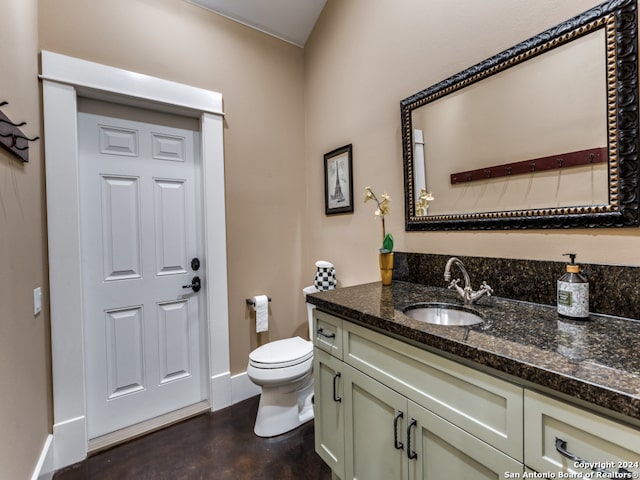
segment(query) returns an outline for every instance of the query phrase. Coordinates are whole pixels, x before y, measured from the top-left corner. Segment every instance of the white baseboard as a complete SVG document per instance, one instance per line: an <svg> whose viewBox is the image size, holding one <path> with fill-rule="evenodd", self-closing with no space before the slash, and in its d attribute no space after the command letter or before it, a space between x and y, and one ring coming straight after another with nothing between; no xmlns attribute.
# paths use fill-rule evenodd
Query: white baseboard
<svg viewBox="0 0 640 480"><path fill-rule="evenodd" d="M249 398L261 394L261 388L250 380L246 372L243 373L237 374L231 377L232 404L234 404Z"/></svg>
<svg viewBox="0 0 640 480"><path fill-rule="evenodd" d="M261 393L261 388L253 383L248 377L245 372L231 376L229 372L226 372L211 378L211 411L216 411L227 407Z"/></svg>
<svg viewBox="0 0 640 480"><path fill-rule="evenodd" d="M37 464L32 475L31 480L51 480L55 471L53 448L53 434L48 434Z"/></svg>

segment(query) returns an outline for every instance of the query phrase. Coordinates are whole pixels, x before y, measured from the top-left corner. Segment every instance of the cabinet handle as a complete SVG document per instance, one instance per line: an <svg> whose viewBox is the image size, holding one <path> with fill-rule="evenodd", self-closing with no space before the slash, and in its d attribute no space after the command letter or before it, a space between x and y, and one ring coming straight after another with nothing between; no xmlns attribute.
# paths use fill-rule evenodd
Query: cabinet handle
<svg viewBox="0 0 640 480"><path fill-rule="evenodd" d="M614 478L613 474L606 470L602 469L597 466L600 462L590 462L572 453L567 450L567 442L560 438L556 436L555 443L555 447L558 452L563 456L571 460L575 463L583 464L586 466L593 465L592 470L596 472L602 473L613 478ZM619 474L623 474L626 476L622 477L615 476L615 478L631 478L631 472L621 467L617 470Z"/></svg>
<svg viewBox="0 0 640 480"><path fill-rule="evenodd" d="M317 331L318 334L326 338L335 338L337 334L333 333L325 333L323 329L322 328L318 328Z"/></svg>
<svg viewBox="0 0 640 480"><path fill-rule="evenodd" d="M416 452L412 450L411 445L411 428L417 425L417 423L416 419L412 418L407 428L407 456L409 460L417 459L418 456Z"/></svg>
<svg viewBox="0 0 640 480"><path fill-rule="evenodd" d="M340 377L341 377L341 373L340 372L336 372L333 378L333 398L334 402L342 402L342 397L337 396L337 382Z"/></svg>
<svg viewBox="0 0 640 480"><path fill-rule="evenodd" d="M398 426L399 420L403 418L404 415L402 411L398 411L395 416L394 419L394 447L401 450L404 449L404 444L400 441L398 439Z"/></svg>

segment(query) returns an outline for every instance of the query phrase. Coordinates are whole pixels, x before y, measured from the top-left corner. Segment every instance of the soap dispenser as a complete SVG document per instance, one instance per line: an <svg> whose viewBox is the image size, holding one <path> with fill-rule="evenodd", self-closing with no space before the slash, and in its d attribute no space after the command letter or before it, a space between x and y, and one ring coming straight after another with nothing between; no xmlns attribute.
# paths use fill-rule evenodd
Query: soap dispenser
<svg viewBox="0 0 640 480"><path fill-rule="evenodd" d="M557 304L558 314L563 317L579 319L586 319L589 315L589 285L587 280L580 272L579 266L575 264L575 260L576 254L570 253L565 254L570 257L570 263L566 265L566 272L557 282Z"/></svg>

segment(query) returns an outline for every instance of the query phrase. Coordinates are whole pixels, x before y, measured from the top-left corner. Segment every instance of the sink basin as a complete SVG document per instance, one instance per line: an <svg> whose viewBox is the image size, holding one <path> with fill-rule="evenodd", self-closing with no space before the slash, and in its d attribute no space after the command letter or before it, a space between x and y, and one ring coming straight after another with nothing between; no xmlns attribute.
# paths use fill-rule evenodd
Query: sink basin
<svg viewBox="0 0 640 480"><path fill-rule="evenodd" d="M416 320L430 324L448 326L468 326L478 324L483 322L483 318L478 314L471 310L459 305L440 303L421 303L406 307L403 311L404 314Z"/></svg>

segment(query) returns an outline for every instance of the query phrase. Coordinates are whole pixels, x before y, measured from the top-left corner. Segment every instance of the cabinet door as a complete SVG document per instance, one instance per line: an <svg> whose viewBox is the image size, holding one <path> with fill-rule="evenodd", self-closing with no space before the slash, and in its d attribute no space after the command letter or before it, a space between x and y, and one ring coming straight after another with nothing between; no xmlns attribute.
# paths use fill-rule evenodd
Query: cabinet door
<svg viewBox="0 0 640 480"><path fill-rule="evenodd" d="M344 410L343 389L343 371L344 363L318 348L314 349L314 413L315 449L318 454L327 464L337 476L344 479Z"/></svg>
<svg viewBox="0 0 640 480"><path fill-rule="evenodd" d="M408 475L405 449L395 448L402 443L403 433L406 429L406 412L407 400L401 395L349 366L345 364L345 390L344 394L345 408L345 431L346 479L373 480L406 480ZM399 412L403 412L403 417L396 418ZM397 434L394 439L394 426Z"/></svg>
<svg viewBox="0 0 640 480"><path fill-rule="evenodd" d="M475 480L509 478L521 478L524 465L424 408L409 400L407 421L408 429L407 450L410 457L409 466L409 476L411 480L471 479Z"/></svg>

